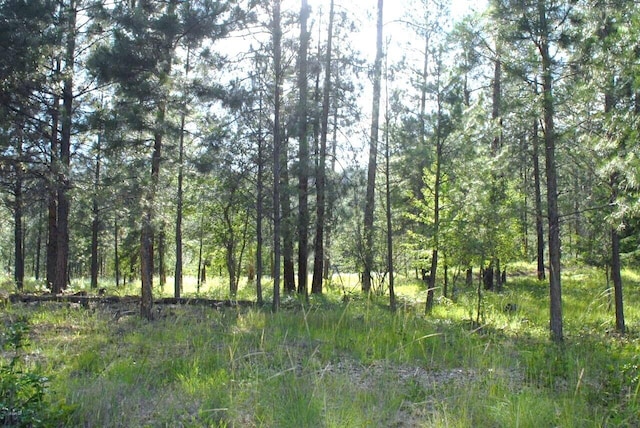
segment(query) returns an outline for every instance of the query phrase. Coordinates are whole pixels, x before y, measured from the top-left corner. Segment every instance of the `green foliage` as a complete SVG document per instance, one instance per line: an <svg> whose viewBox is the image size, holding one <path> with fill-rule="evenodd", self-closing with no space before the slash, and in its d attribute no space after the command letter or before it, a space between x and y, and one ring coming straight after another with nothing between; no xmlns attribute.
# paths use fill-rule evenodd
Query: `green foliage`
<svg viewBox="0 0 640 428"><path fill-rule="evenodd" d="M27 318L19 318L15 321L10 321L5 325L0 337L0 349L3 354L0 364L0 424L7 426L29 427L54 425L61 420L70 409L62 404L53 405L47 401L49 379L41 374L36 370L30 370L25 363L25 351L29 343L30 327Z"/></svg>

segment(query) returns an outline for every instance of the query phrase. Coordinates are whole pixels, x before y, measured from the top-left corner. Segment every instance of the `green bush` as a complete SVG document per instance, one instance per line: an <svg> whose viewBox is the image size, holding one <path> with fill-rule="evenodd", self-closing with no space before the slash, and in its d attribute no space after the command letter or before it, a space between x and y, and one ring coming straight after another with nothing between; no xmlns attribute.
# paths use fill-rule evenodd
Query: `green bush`
<svg viewBox="0 0 640 428"><path fill-rule="evenodd" d="M19 319L5 327L0 336L0 346L3 356L0 360L0 425L25 427L46 426L56 425L56 419L61 418L64 412L62 405L57 409L50 408L45 399L49 379L27 368L24 362L24 351L28 343L29 325L26 319Z"/></svg>

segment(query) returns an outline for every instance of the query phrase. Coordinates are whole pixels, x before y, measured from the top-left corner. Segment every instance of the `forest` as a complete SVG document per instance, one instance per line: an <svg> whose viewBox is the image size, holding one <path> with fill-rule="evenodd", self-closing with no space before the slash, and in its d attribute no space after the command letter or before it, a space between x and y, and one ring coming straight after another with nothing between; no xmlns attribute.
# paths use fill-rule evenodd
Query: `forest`
<svg viewBox="0 0 640 428"><path fill-rule="evenodd" d="M635 426L640 423L638 354L640 221L640 6L629 0L490 0L483 2L436 0L370 1L312 0L0 0L0 283L2 314L0 422L12 426L585 426ZM71 379L80 375L95 380L106 373L131 387L166 370L169 381L146 386L152 391L168 388L173 398L189 390L195 404L161 399L170 410L158 416L141 390L130 391L136 410L98 403L101 393ZM461 402L469 385L479 393L486 385L494 414ZM286 418L273 410L272 393L293 401ZM221 328L220 347L206 351L211 324ZM378 397L390 377L401 403ZM340 391L357 396L351 409L332 401ZM101 377L100 391L116 398L119 388ZM409 376L416 360L435 368ZM229 393L203 396L206 382ZM126 361L113 345L123 339ZM58 380L32 376L38 369ZM304 376L312 376L313 388L302 385ZM370 400L384 402L378 414ZM159 342L172 344L155 354ZM504 404L504 395L522 400Z"/></svg>

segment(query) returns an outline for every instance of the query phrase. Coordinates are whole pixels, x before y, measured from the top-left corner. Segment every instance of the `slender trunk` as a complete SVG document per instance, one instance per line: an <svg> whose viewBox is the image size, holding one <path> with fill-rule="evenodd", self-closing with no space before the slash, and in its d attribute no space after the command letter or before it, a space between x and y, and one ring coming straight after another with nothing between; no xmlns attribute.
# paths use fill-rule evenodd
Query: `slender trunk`
<svg viewBox="0 0 640 428"><path fill-rule="evenodd" d="M282 36L280 6L281 0L274 0L273 23L274 66L275 74L274 103L273 138L273 236L274 242L273 249L274 253L273 286L273 298L272 311L277 312L280 306L280 270L281 248L281 230L280 189L281 149L280 120L282 71L281 44Z"/></svg>
<svg viewBox="0 0 640 428"><path fill-rule="evenodd" d="M613 283L615 308L616 330L620 333L624 334L626 330L625 323L623 305L623 287L621 273L620 246L620 237L615 226L610 227L611 249L611 254L610 275ZM609 200L610 206L614 206L618 203L619 189L619 177L617 172L612 172L609 178L610 192L610 196ZM610 80L610 84L605 93L605 114L610 114L614 107L615 103L614 87L615 83L612 75ZM619 147L616 156L620 156L623 148Z"/></svg>
<svg viewBox="0 0 640 428"><path fill-rule="evenodd" d="M166 270L165 266L166 244L166 235L163 224L160 231L158 235L158 270L159 282L162 289L164 289L166 282Z"/></svg>
<svg viewBox="0 0 640 428"><path fill-rule="evenodd" d="M288 166L288 138L283 138L281 150L281 190L280 194L281 198L282 217L283 261L283 289L288 294L292 294L296 292L295 281L294 250L294 231L293 212L291 208L290 189Z"/></svg>
<svg viewBox="0 0 640 428"><path fill-rule="evenodd" d="M98 271L99 267L98 262L98 251L99 243L98 239L99 235L100 223L98 195L100 183L101 153L101 135L99 133L96 150L96 156L94 176L94 191L92 205L92 227L91 256L91 288L95 290L98 286Z"/></svg>
<svg viewBox="0 0 640 428"><path fill-rule="evenodd" d="M433 233L432 242L433 246L430 272L427 291L426 313L430 313L433 307L438 261L440 221L440 198L442 174L441 167L442 169L443 146L442 135L442 104L441 93L438 91L437 102L436 146L435 168L436 166L435 176L435 180L433 188ZM441 74L438 71L438 76Z"/></svg>
<svg viewBox="0 0 640 428"><path fill-rule="evenodd" d="M546 12L546 4L544 0L539 0L538 5L541 30L542 35L539 47L542 62L543 84L543 104L545 131L545 165L547 181L547 202L549 230L548 235L550 270L549 274L550 280L550 331L553 340L560 343L563 339L562 304L561 287L561 256L560 227L558 205L558 195L555 148L554 109L552 63L548 37L549 31Z"/></svg>
<svg viewBox="0 0 640 428"><path fill-rule="evenodd" d="M391 201L390 170L390 149L389 132L390 124L388 100L388 79L386 88L387 92L385 99L386 99L385 118L385 193L386 215L387 267L389 277L390 310L396 311L396 302L394 284L393 242L392 218Z"/></svg>
<svg viewBox="0 0 640 428"><path fill-rule="evenodd" d="M612 257L611 262L611 277L613 282L615 306L616 330L619 332L624 334L626 331L623 304L623 288L621 275L620 246L620 239L619 235L613 226L611 229L611 253Z"/></svg>
<svg viewBox="0 0 640 428"><path fill-rule="evenodd" d="M58 293L66 288L69 276L69 221L70 203L68 195L70 188L70 161L71 133L73 109L74 70L76 38L76 13L75 0L71 0L65 13L67 21L65 55L65 69L63 87L62 105L63 109L60 145L58 201L57 208L57 234L56 267L54 286L54 292Z"/></svg>
<svg viewBox="0 0 640 428"><path fill-rule="evenodd" d="M185 132L186 110L186 105L183 105L180 117L180 128L178 154L178 182L176 208L175 241L176 246L175 253L174 290L174 296L176 299L180 298L183 285L183 244L182 240L183 198L184 164L184 142ZM185 70L185 78L188 78L190 69L190 49L187 47Z"/></svg>
<svg viewBox="0 0 640 428"><path fill-rule="evenodd" d="M41 257L42 235L42 209L40 206L39 210L38 219L38 227L36 243L35 256L34 276L36 281L40 280Z"/></svg>
<svg viewBox="0 0 640 428"><path fill-rule="evenodd" d="M178 184L177 197L175 233L176 246L174 280L174 296L176 299L180 298L183 285L183 254L182 231L183 207L183 198L184 156L184 143L185 121L185 113L181 112L181 118L178 160Z"/></svg>
<svg viewBox="0 0 640 428"><path fill-rule="evenodd" d="M116 211L114 221L114 256L115 278L115 284L117 289L120 285L120 270L119 247L119 228L117 216L117 212Z"/></svg>
<svg viewBox="0 0 640 428"><path fill-rule="evenodd" d="M22 291L24 284L24 238L23 234L24 230L23 219L23 179L22 164L19 158L14 164L15 174L14 197L14 273L15 284L18 291ZM21 157L22 153L22 143L20 140L18 150L18 156Z"/></svg>
<svg viewBox="0 0 640 428"><path fill-rule="evenodd" d="M236 283L236 262L235 255L236 239L233 224L233 220L230 213L231 205L229 204L224 207L223 212L223 219L226 230L224 241L225 253L225 259L227 270L229 277L229 291L231 299L235 299L237 294ZM231 198L229 202L233 203L233 198Z"/></svg>
<svg viewBox="0 0 640 428"><path fill-rule="evenodd" d="M535 119L533 123L533 136L532 140L533 146L533 165L534 183L535 201L537 249L537 277L540 281L545 280L544 251L544 230L542 206L541 185L539 159L539 136L538 132L539 126L538 119Z"/></svg>
<svg viewBox="0 0 640 428"><path fill-rule="evenodd" d="M331 78L334 7L334 1L331 0L330 6L328 31L327 38L327 47L325 61L325 73L323 93L323 105L321 119L320 151L318 158L318 166L316 184L317 193L316 212L316 230L314 244L314 265L311 292L315 294L321 294L323 290L324 236L326 201L326 164L329 110L330 110Z"/></svg>
<svg viewBox="0 0 640 428"><path fill-rule="evenodd" d="M263 256L263 207L264 177L264 141L262 129L262 120L263 108L262 93L260 93L259 101L258 138L258 163L256 207L256 295L258 306L263 304L262 286Z"/></svg>
<svg viewBox="0 0 640 428"><path fill-rule="evenodd" d="M334 212L334 207L336 198L335 191L330 188L329 195L327 199L327 209L325 231L324 266L323 278L328 281L331 277L331 273L332 269L331 262L332 261L331 252ZM333 131L331 153L331 165L330 170L333 176L336 171L337 141L338 121L338 106L336 105L334 109L333 120ZM339 81L339 76L336 76L336 80ZM335 85L340 85L337 81Z"/></svg>
<svg viewBox="0 0 640 428"><path fill-rule="evenodd" d="M372 118L369 149L369 155L365 206L363 231L365 236L364 261L364 267L362 288L364 292L369 293L371 290L371 276L373 268L373 234L375 202L375 182L377 166L377 152L379 125L380 99L381 89L382 60L383 54L382 42L383 30L383 0L378 0L377 19L376 57L375 61L374 70Z"/></svg>
<svg viewBox="0 0 640 428"><path fill-rule="evenodd" d="M307 0L301 0L300 21L300 37L298 83L299 98L298 113L299 166L298 200L298 293L306 296L308 292L308 250L309 244L308 239L309 219L308 196L309 154L309 146L307 136L308 128L307 124L308 94L308 64L307 59L310 35L307 26L309 14L309 8Z"/></svg>
<svg viewBox="0 0 640 428"><path fill-rule="evenodd" d="M142 317L151 320L152 318L153 294L154 252L153 244L154 240L154 231L153 224L155 216L155 197L157 190L159 175L162 146L164 133L160 130L164 122L165 110L165 104L161 103L158 109L156 122L158 129L154 134L154 144L152 156L150 182L146 194L141 234L140 256L141 260L141 298L140 313Z"/></svg>
<svg viewBox="0 0 640 428"><path fill-rule="evenodd" d="M199 245L198 258L197 281L197 292L199 295L201 285L204 277L203 273L204 269L203 258L203 252L204 230L204 212L205 211L201 212L199 232Z"/></svg>
<svg viewBox="0 0 640 428"><path fill-rule="evenodd" d="M53 97L52 110L51 138L50 145L50 175L48 183L48 212L47 221L48 226L46 268L46 280L47 286L52 292L56 292L54 286L56 269L57 255L57 242L58 238L57 227L57 183L58 157L59 133L60 99L55 93ZM55 59L55 76L59 75L61 71L60 59Z"/></svg>

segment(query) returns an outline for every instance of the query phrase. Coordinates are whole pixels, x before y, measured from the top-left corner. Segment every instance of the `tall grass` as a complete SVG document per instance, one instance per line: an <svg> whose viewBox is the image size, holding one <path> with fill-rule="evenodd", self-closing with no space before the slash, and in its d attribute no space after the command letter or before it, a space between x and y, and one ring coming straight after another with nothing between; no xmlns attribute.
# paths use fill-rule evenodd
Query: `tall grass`
<svg viewBox="0 0 640 428"><path fill-rule="evenodd" d="M403 277L397 282L401 303L397 313L388 311L386 297L365 298L356 291L351 278L342 278L344 286L333 285L324 296L312 296L309 303L294 297L286 299L282 310L275 314L261 308L219 310L177 306L166 308L159 319L148 324L135 315L116 317L117 308L101 304L88 309L64 304L13 305L0 316L5 323L20 314L28 317L33 326L30 364L51 375L51 394L70 408L68 426L202 426L333 427L404 426L479 427L587 427L640 425L638 311L638 274L625 271L628 335L622 337L613 333L613 313L608 304L604 276L594 270L570 271L563 279L566 343L557 346L548 339L548 286L526 276L510 279L503 293L483 293L481 326L476 324L477 290L460 287L454 299L440 299L431 316L424 317L424 295L421 282ZM251 285L245 285L243 292L251 296ZM201 291L215 296L215 288Z"/></svg>

